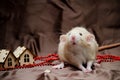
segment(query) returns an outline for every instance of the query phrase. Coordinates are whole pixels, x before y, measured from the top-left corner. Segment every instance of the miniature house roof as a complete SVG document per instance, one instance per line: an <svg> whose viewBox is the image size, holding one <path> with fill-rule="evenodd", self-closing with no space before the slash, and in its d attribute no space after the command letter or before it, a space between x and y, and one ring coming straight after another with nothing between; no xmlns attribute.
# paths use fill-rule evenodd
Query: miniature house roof
<svg viewBox="0 0 120 80"><path fill-rule="evenodd" d="M19 58L22 53L26 50L26 47L22 46L24 47L20 47L20 45L13 53L17 59L18 58Z"/></svg>
<svg viewBox="0 0 120 80"><path fill-rule="evenodd" d="M0 63L3 63L6 59L10 51L5 49L1 49L3 50L0 50Z"/></svg>

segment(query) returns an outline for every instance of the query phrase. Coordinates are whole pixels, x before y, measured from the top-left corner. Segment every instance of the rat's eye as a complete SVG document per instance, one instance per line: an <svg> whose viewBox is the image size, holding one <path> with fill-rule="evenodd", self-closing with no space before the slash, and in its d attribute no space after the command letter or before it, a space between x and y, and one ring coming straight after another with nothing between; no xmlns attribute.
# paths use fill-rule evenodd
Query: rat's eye
<svg viewBox="0 0 120 80"><path fill-rule="evenodd" d="M80 36L82 36L82 33L79 33Z"/></svg>

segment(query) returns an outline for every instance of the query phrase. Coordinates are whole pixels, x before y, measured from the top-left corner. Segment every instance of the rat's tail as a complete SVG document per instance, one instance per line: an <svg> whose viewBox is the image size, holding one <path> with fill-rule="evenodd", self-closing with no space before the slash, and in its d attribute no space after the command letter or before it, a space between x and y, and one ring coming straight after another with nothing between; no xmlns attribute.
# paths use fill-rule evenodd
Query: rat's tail
<svg viewBox="0 0 120 80"><path fill-rule="evenodd" d="M98 48L99 51L110 48L120 46L120 43L113 43L115 44L105 45Z"/></svg>

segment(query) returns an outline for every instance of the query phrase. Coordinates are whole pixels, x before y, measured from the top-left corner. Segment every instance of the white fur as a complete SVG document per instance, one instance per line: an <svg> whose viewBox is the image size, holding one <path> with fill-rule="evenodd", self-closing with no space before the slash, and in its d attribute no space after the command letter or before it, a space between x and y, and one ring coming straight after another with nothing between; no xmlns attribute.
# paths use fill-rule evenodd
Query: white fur
<svg viewBox="0 0 120 80"><path fill-rule="evenodd" d="M94 61L96 58L96 54L98 50L98 45L95 39L94 35L89 32L83 27L75 27L66 34L64 35L60 35L62 36L60 40L60 42L58 48L58 54L61 61L63 62L63 61L75 66L82 70L84 72L90 72L92 70L91 67L94 62ZM81 64L86 63L87 63L87 67L86 68ZM74 40L73 38L74 36ZM62 66L63 68L63 65Z"/></svg>

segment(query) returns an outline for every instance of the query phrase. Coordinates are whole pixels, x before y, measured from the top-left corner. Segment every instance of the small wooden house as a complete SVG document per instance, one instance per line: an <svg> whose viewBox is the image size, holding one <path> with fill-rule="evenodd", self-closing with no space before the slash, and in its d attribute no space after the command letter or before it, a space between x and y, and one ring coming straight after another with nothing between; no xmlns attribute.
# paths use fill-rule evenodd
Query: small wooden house
<svg viewBox="0 0 120 80"><path fill-rule="evenodd" d="M1 49L3 50L0 50L0 68L11 68L15 67L17 63L16 58L11 51L5 49Z"/></svg>
<svg viewBox="0 0 120 80"><path fill-rule="evenodd" d="M23 65L32 64L34 63L34 58L33 60L34 55L35 54L33 54L25 47L24 46L22 47L19 46L13 53L17 59L19 63L18 65L23 66Z"/></svg>

